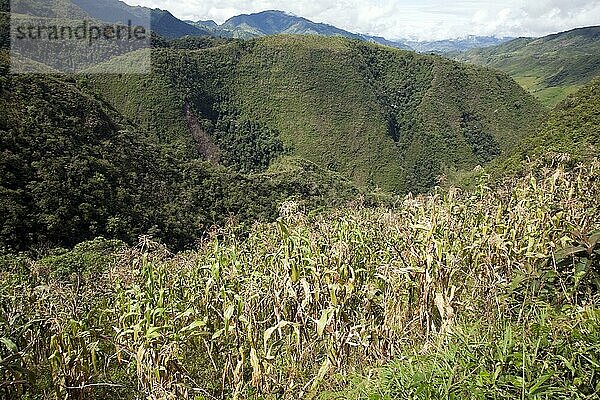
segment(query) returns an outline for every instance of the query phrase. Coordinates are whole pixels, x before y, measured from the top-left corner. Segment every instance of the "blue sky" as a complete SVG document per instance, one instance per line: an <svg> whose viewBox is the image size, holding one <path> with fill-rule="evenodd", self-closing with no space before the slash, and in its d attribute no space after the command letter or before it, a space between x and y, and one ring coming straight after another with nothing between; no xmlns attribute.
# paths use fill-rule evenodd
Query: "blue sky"
<svg viewBox="0 0 600 400"><path fill-rule="evenodd" d="M127 4L155 7L169 10L177 17L190 20L212 19L219 23L234 15L273 9L285 11L319 22L324 22L354 32L383 36L389 39L408 38L426 40L452 38L468 35L523 36L541 36L578 27L600 24L600 0L480 0L426 0L422 1L408 0L330 0L312 1L298 0L294 1L282 0L124 0Z"/></svg>

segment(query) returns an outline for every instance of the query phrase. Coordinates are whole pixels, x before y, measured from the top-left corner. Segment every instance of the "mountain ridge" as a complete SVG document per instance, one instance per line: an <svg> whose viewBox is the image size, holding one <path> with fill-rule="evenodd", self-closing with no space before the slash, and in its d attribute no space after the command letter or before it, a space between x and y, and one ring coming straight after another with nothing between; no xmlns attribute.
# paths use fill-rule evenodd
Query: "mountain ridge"
<svg viewBox="0 0 600 400"><path fill-rule="evenodd" d="M130 17L135 20L140 18L140 13L150 15L152 29L161 36L172 39L187 36L209 36L246 39L273 34L314 34L328 36L340 36L423 53L448 54L467 51L471 49L481 49L498 46L514 38L506 37L467 35L461 37L438 40L422 41L407 39L390 39L380 36L350 32L330 24L314 22L306 18L278 10L270 10L233 16L220 25L213 20L183 21L166 10L139 6L131 6L119 0L102 0L102 7L97 1L87 0L46 0L41 7L46 10L42 16L47 17L52 10L61 12L61 18L77 15L71 11L67 12L70 4L93 18L110 23L122 23L123 16ZM287 21L281 29L263 31L259 27L265 23L259 19L263 16L269 16L272 23L274 19L281 19L277 23ZM39 0L15 0L15 4L20 6L33 4L36 8L40 8ZM4 0L0 5L4 13L9 11L9 0ZM564 31L547 36L562 35ZM536 38L518 38L527 40ZM250 20L255 22L248 25Z"/></svg>
<svg viewBox="0 0 600 400"><path fill-rule="evenodd" d="M452 55L454 59L498 69L508 73L524 87L535 95L549 107L553 107L570 94L575 92L596 76L600 75L600 26L589 26L552 34L539 38L518 38L500 45L481 49L474 49L461 53Z"/></svg>
<svg viewBox="0 0 600 400"><path fill-rule="evenodd" d="M406 50L413 50L424 53L441 53L464 50L469 48L487 46L504 42L510 38L498 38L491 36L478 36L470 35L464 38L430 41L413 41L406 39L391 40L380 36L350 32L326 23L317 23L303 17L279 10L266 10L260 12L236 15L226 20L223 24L219 25L212 21L198 21L189 23L201 28L212 30L214 35L227 37L248 38L277 34L319 34L325 36L340 36L353 39L358 39Z"/></svg>
<svg viewBox="0 0 600 400"><path fill-rule="evenodd" d="M123 114L86 86L84 76L78 80L61 76L27 74L9 75L6 54L0 53L0 212L3 216L0 226L0 252L10 249L17 251L39 246L72 246L79 241L103 235L134 243L140 234L150 234L175 248L192 247L210 226L223 224L234 218L239 222L273 220L277 215L279 205L289 197L313 207L343 203L360 192L353 184L339 175L304 160L290 159L271 168L267 173L243 174L220 165L184 154L175 143L166 144L147 127Z"/></svg>
<svg viewBox="0 0 600 400"><path fill-rule="evenodd" d="M178 122L178 128L160 132L161 137L172 138L188 136L182 110L188 105L206 131L222 148L231 149L228 157L233 167L244 168L248 155L233 138L248 137L248 131L236 131L248 125L255 139L266 147L253 153L270 155L270 138L279 137L290 155L306 159L350 178L358 185L401 193L426 191L446 168L471 168L510 148L531 130L544 113L540 105L505 74L454 62L438 56L424 55L360 41L316 36L276 35L245 41L231 41L215 47L195 50L158 49L153 56L157 74L147 78L120 80L108 77L98 77L88 80L90 86L130 118L146 118L142 125L161 126L160 119ZM178 101L154 111L143 103L155 97L157 102L169 95ZM139 86L148 90L135 96L128 95Z"/></svg>
<svg viewBox="0 0 600 400"><path fill-rule="evenodd" d="M17 0L12 3L6 2L1 4L3 12L12 12L48 18L82 19L87 17L109 23L117 23L126 25L130 20L134 25L149 26L156 33L167 38L176 38L188 35L196 36L209 35L208 31L197 27L180 20L168 11L156 8L129 5L119 0L43 0Z"/></svg>
<svg viewBox="0 0 600 400"><path fill-rule="evenodd" d="M212 34L216 36L220 36L246 39L277 34L308 34L324 36L337 36L383 44L392 47L409 50L413 48L401 42L390 41L382 37L373 36L350 32L330 24L314 22L306 18L283 11L277 10L267 10L256 13L242 14L230 18L220 25L215 25L214 21L198 21L192 24L201 28L212 29Z"/></svg>
<svg viewBox="0 0 600 400"><path fill-rule="evenodd" d="M418 52L444 54L449 52L462 51L475 47L491 46L505 41L509 38L499 38L492 36L477 36L469 35L465 37L430 41L418 41L406 39L392 40L381 36L351 32L326 23L318 23L285 11L271 10L233 16L220 25L212 20L180 20L167 10L138 6L131 6L120 0L105 0L101 2L89 0L49 0L43 4L44 12L36 15L47 17L55 10L61 10L61 18L77 15L63 10L71 4L77 9L93 18L110 23L126 23L128 19L146 26L146 20L150 18L153 31L162 36L170 39L186 36L208 36L246 39L275 34L308 34L328 36L338 36L370 42L407 50L414 50ZM39 0L19 0L14 3L20 7L33 5L30 9L40 9ZM278 26L278 29L266 29L265 25ZM9 7L7 2L1 6L8 11Z"/></svg>

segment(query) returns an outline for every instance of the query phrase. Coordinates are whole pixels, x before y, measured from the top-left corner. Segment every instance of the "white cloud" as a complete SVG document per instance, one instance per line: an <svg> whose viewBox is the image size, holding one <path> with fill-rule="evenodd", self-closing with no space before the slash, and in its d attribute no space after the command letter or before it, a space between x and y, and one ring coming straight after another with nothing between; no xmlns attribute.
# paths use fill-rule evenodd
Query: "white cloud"
<svg viewBox="0 0 600 400"><path fill-rule="evenodd" d="M427 39L439 39L465 36L469 34L507 36L540 36L582 26L600 24L600 0L454 0L323 0L319 1L297 0L293 2L285 0L126 0L128 4L155 7L169 10L177 17L191 20L214 19L218 24L235 15L273 9L287 11L317 22L325 22L350 31L383 36L390 39L404 38Z"/></svg>

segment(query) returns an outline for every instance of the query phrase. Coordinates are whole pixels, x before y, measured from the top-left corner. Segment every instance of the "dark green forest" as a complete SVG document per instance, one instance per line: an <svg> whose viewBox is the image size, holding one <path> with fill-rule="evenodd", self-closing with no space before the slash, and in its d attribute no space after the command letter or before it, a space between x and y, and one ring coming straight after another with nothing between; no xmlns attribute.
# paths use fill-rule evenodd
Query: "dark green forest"
<svg viewBox="0 0 600 400"><path fill-rule="evenodd" d="M177 249L192 247L210 227L232 220L240 222L267 221L276 218L280 205L290 196L312 206L337 206L361 191L370 201L429 190L444 173L485 163L514 147L524 135L531 134L546 114L540 105L505 75L459 64L434 56L426 56L345 39L283 36L247 41L189 37L171 40L154 37L153 72L146 75L79 74L70 78L57 76L10 76L5 58L2 76L2 168L2 207L7 217L3 222L2 247L21 251L33 247L69 246L100 235L132 243L145 232ZM472 88L472 95L458 97L465 84ZM383 191L387 196L369 194Z"/></svg>
<svg viewBox="0 0 600 400"><path fill-rule="evenodd" d="M141 234L149 234L162 239L174 248L191 247L212 225L220 225L231 219L239 222L272 219L277 215L279 204L290 196L297 196L313 205L334 205L359 191L350 182L309 162L294 162L268 173L242 174L238 170L250 172L263 170L271 155L283 151L273 134L253 124L218 120L219 143L226 152L222 159L235 161L234 168L214 164L199 157L182 157L178 148L160 142L148 132L134 125L103 101L81 92L75 79L37 76L9 76L5 64L0 78L1 142L3 151L0 160L2 174L0 207L3 215L1 239L3 249L24 250L34 246L49 248L56 246L71 246L81 241L102 235L132 242ZM233 133L248 139L246 143L231 144Z"/></svg>

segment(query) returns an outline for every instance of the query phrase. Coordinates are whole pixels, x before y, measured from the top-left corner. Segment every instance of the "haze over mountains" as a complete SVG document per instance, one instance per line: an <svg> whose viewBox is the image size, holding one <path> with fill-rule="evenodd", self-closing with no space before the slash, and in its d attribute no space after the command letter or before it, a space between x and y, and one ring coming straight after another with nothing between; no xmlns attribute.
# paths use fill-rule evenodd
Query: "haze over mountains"
<svg viewBox="0 0 600 400"><path fill-rule="evenodd" d="M338 36L369 41L398 48L416 50L420 52L436 52L459 51L474 47L483 47L498 44L511 39L509 38L481 37L471 36L461 39L438 41L426 41L390 40L380 37L349 32L327 24L311 22L307 19L289 14L282 11L270 10L252 14L244 14L230 18L221 25L217 25L214 21L199 21L190 23L202 29L210 30L214 35L228 37L249 38L277 34L314 34L326 36Z"/></svg>
<svg viewBox="0 0 600 400"><path fill-rule="evenodd" d="M219 37L244 39L275 34L312 34L326 36L337 36L368 41L403 49L410 49L427 53L431 52L438 53L453 51L460 51L475 47L482 47L502 43L511 38L505 38L468 36L464 38L421 42L405 40L389 40L382 37L350 32L328 24L314 22L282 11L270 10L253 14L234 16L220 25L212 21L182 21L172 15L169 11L129 5L119 0L105 0L101 2L90 0L47 0L45 8L36 10L33 6L29 8L29 12L41 16L49 16L49 10L69 10L66 14L73 16L83 13L101 21L126 24L128 20L139 22L151 15L152 30L164 37L175 38L187 35L193 36L210 35ZM19 0L14 3L22 7L28 0ZM33 4L41 2L34 0Z"/></svg>

